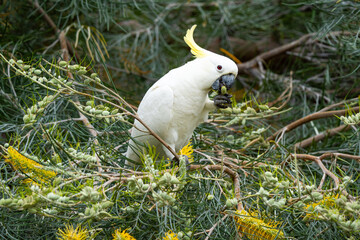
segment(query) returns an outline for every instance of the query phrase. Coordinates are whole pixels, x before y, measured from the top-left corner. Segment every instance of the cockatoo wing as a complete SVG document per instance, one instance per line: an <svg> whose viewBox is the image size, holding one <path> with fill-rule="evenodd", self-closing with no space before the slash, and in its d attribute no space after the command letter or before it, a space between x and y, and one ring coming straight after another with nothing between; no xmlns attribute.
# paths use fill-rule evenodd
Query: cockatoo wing
<svg viewBox="0 0 360 240"><path fill-rule="evenodd" d="M169 131L170 125L172 121L173 115L173 107L174 97L172 89L168 86L157 86L155 85L147 92L140 104L138 111L139 116L154 132L163 137L167 135L166 133Z"/></svg>

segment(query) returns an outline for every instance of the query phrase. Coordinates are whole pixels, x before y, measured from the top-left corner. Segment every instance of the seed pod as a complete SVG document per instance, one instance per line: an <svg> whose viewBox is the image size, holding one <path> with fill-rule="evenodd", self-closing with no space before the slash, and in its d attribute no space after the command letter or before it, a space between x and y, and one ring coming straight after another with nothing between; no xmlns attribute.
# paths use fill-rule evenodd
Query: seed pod
<svg viewBox="0 0 360 240"><path fill-rule="evenodd" d="M227 93L227 89L226 86L222 86L221 89L221 94L224 95Z"/></svg>

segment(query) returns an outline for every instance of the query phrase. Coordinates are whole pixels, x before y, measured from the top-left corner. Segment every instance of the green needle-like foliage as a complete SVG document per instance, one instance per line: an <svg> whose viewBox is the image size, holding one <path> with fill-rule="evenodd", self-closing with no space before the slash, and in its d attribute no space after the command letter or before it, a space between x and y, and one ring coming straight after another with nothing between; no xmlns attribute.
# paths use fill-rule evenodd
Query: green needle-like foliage
<svg viewBox="0 0 360 240"><path fill-rule="evenodd" d="M360 239L359 163L360 159L359 116L360 2L355 0L292 1L235 1L229 0L207 1L176 1L31 0L27 1L3 1L0 13L0 239L279 239ZM168 159L160 159L151 145L147 155L142 156L143 168L129 168L124 157L136 113L136 107L147 89L158 79L170 70L191 60L191 55L183 39L185 33L194 24L198 25L196 39L205 48L232 58L240 66L236 86L228 93L233 95L232 107L211 113L210 120L196 129L190 142L178 155L188 155L191 163L187 166L183 157L175 167Z"/></svg>

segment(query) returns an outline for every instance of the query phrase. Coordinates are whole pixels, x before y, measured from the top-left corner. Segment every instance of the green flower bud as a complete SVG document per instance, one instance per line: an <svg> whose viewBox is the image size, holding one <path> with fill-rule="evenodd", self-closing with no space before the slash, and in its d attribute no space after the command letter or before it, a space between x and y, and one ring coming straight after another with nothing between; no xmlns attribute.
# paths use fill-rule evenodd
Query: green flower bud
<svg viewBox="0 0 360 240"><path fill-rule="evenodd" d="M86 111L89 111L93 108L91 106L87 106L83 109Z"/></svg>
<svg viewBox="0 0 360 240"><path fill-rule="evenodd" d="M179 178L178 180L177 177L173 176L172 176L171 177L170 183L173 184L180 184Z"/></svg>
<svg viewBox="0 0 360 240"><path fill-rule="evenodd" d="M37 75L39 75L43 72L39 69L35 69L37 70L34 70L34 73Z"/></svg>
<svg viewBox="0 0 360 240"><path fill-rule="evenodd" d="M258 106L260 110L264 111L269 110L269 107L266 105L260 105Z"/></svg>
<svg viewBox="0 0 360 240"><path fill-rule="evenodd" d="M59 64L59 66L64 67L68 65L69 64L65 61L60 61Z"/></svg>
<svg viewBox="0 0 360 240"><path fill-rule="evenodd" d="M144 184L142 187L143 192L144 191L147 191L148 190L150 185L148 184Z"/></svg>
<svg viewBox="0 0 360 240"><path fill-rule="evenodd" d="M213 200L214 199L214 195L210 194L207 196L207 200Z"/></svg>
<svg viewBox="0 0 360 240"><path fill-rule="evenodd" d="M239 108L233 108L232 111L233 109L233 113L237 114L241 113L241 109Z"/></svg>
<svg viewBox="0 0 360 240"><path fill-rule="evenodd" d="M25 71L29 70L30 69L30 65L24 65L23 68Z"/></svg>
<svg viewBox="0 0 360 240"><path fill-rule="evenodd" d="M47 198L51 200L56 200L60 198L60 196L54 193L50 192L51 193L47 194Z"/></svg>
<svg viewBox="0 0 360 240"><path fill-rule="evenodd" d="M19 64L23 64L23 61L21 60L17 60L18 65Z"/></svg>
<svg viewBox="0 0 360 240"><path fill-rule="evenodd" d="M231 208L233 205L232 199L227 199L226 202L226 207Z"/></svg>
<svg viewBox="0 0 360 240"><path fill-rule="evenodd" d="M247 107L247 109L245 111L246 114L256 114L257 113L256 110L251 107Z"/></svg>
<svg viewBox="0 0 360 240"><path fill-rule="evenodd" d="M115 109L111 111L111 115L114 115L118 113L118 109Z"/></svg>
<svg viewBox="0 0 360 240"><path fill-rule="evenodd" d="M317 192L312 192L311 195L315 200L319 200L323 199L323 195L321 193Z"/></svg>
<svg viewBox="0 0 360 240"><path fill-rule="evenodd" d="M79 75L83 75L87 73L87 71L85 70L80 70L76 73Z"/></svg>
<svg viewBox="0 0 360 240"><path fill-rule="evenodd" d="M143 185L143 180L142 179L138 179L137 182L138 185L141 186Z"/></svg>
<svg viewBox="0 0 360 240"><path fill-rule="evenodd" d="M98 74L97 73L93 73L89 76L92 78L94 78L98 76Z"/></svg>
<svg viewBox="0 0 360 240"><path fill-rule="evenodd" d="M115 204L114 203L110 201L103 201L105 202L101 202L101 208L104 209L111 207Z"/></svg>
<svg viewBox="0 0 360 240"><path fill-rule="evenodd" d="M23 120L25 124L29 123L31 120L29 116L30 115L24 115Z"/></svg>
<svg viewBox="0 0 360 240"><path fill-rule="evenodd" d="M229 106L228 108L222 109L220 110L224 113L227 114L231 114L232 112L232 110Z"/></svg>
<svg viewBox="0 0 360 240"><path fill-rule="evenodd" d="M265 177L269 178L273 177L273 174L272 173L267 171L268 172L265 172L264 176L265 174Z"/></svg>
<svg viewBox="0 0 360 240"><path fill-rule="evenodd" d="M110 112L108 111L102 111L102 115L106 116L110 115Z"/></svg>

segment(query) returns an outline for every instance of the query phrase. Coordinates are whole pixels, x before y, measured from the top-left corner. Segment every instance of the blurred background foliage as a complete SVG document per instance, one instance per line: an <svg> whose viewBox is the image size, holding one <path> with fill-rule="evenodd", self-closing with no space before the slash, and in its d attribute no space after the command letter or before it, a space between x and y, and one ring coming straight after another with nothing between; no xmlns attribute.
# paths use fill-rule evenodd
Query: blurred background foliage
<svg viewBox="0 0 360 240"><path fill-rule="evenodd" d="M0 170L2 199L16 199L11 203L1 202L0 238L5 239L54 239L65 234L59 235L58 228L82 226L78 231L87 229L86 236L97 239L118 239L113 234L116 229L126 230L137 239L162 239L169 230L179 234L178 238L191 239L359 239L360 224L357 220L359 213L359 159L360 147L358 123L359 67L360 58L359 43L360 2L355 0L343 1L328 0L310 1L275 0L237 1L224 0L212 1L153 1L67 0L17 1L3 0L0 6L0 53L4 56L1 62L0 99L0 133L1 155ZM213 165L224 164L235 171L240 180L241 199L236 199L248 212L236 212L231 199L237 198L233 179L215 168L205 171L190 170L185 178L175 171L171 174L180 180L167 185L161 179L164 168L148 167L143 183L138 183L142 173L123 170L124 159L122 153L126 150L127 132L133 120L126 112L131 110L121 98L136 107L147 89L158 79L170 70L193 59L183 39L185 31L196 23L195 39L199 45L214 52L235 58L239 66L239 75L232 93L238 104L232 114L218 111L211 116L214 121L202 124L194 133L192 143L194 162L203 164L202 158L211 159ZM78 64L85 67L88 75L95 72L101 80L101 85L77 85L73 88L90 95L77 94L77 99L63 93L64 85L51 85L56 91L45 88L24 75L15 73L23 64L9 63L10 58L37 67L42 64L66 78L72 74L75 81L83 83L85 78L79 71L59 70L59 62L64 56L64 43L60 33L65 34L65 43L72 65ZM11 156L8 145L40 162L47 170L57 172L57 180L39 187L34 183L24 182L25 178L36 179L25 169L20 169L30 162L15 153ZM97 134L92 135L79 112L87 106L110 112L119 108L122 115L108 121L98 116L88 117ZM160 196L158 190L139 191L143 184L155 184L166 195ZM294 130L275 133L287 125L301 119ZM92 161L94 157L106 169L103 177ZM325 115L307 122L306 116L323 111ZM8 165L12 158L27 162L17 167ZM330 152L341 154L325 155L322 164L311 159ZM107 103L101 103L100 98L115 102L125 110ZM42 114L38 110L41 100L47 106ZM36 116L35 122L26 122L26 116ZM265 228L257 226L259 219L268 224ZM70 199L60 201L50 193ZM244 218L253 209L254 219ZM275 236L267 231L272 227L277 229ZM331 110L346 110L340 114L327 112ZM56 95L55 99L46 101L45 96ZM284 49L289 43L295 46ZM32 204L24 207L26 200Z"/></svg>

